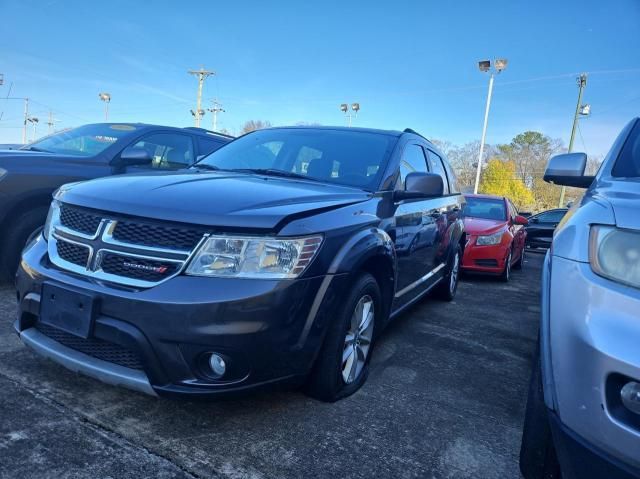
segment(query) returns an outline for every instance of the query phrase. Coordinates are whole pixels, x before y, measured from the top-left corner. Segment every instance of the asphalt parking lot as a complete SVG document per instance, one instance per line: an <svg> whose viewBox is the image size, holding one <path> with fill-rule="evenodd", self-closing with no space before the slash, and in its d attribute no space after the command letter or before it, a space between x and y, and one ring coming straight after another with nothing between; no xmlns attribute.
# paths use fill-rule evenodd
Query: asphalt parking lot
<svg viewBox="0 0 640 479"><path fill-rule="evenodd" d="M19 342L11 327L15 312L15 294L10 284L0 285L0 478L106 478L177 477L268 478L326 477L339 478L520 478L517 463L531 357L537 332L539 309L539 281L542 255L529 254L523 272L515 271L508 285L491 278L464 277L455 302L448 304L429 299L418 304L396 321L383 335L374 353L371 374L364 388L348 399L331 405L317 402L296 391L278 391L231 400L191 403L156 399L101 384L68 371L31 353Z"/></svg>

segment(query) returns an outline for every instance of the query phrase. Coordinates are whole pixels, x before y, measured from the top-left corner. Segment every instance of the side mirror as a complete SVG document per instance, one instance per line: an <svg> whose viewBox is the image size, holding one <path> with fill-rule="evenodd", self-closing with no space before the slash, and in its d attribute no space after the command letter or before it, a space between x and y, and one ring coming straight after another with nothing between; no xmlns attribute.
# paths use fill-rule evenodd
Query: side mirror
<svg viewBox="0 0 640 479"><path fill-rule="evenodd" d="M527 226L529 223L528 219L525 217L520 215L516 215L514 219L514 223L517 225Z"/></svg>
<svg viewBox="0 0 640 479"><path fill-rule="evenodd" d="M393 197L397 200L400 200L416 198L421 198L438 197L443 196L444 190L444 185L442 177L439 174L429 173L414 172L407 175L405 181L405 190L396 191Z"/></svg>
<svg viewBox="0 0 640 479"><path fill-rule="evenodd" d="M137 147L126 147L122 152L119 159L119 164L122 166L126 166L147 165L151 163L153 159L153 157L146 149Z"/></svg>
<svg viewBox="0 0 640 479"><path fill-rule="evenodd" d="M544 176L544 181L558 185L585 188L589 187L593 181L595 177L584 175L588 156L584 153L570 153L553 156L549 161Z"/></svg>

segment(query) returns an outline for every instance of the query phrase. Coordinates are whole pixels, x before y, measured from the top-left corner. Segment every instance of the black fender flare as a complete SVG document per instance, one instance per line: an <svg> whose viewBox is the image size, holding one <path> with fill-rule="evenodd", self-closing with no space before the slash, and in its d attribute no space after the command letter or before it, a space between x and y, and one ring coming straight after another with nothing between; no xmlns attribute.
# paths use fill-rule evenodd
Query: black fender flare
<svg viewBox="0 0 640 479"><path fill-rule="evenodd" d="M301 349L304 345L324 299L327 291L335 275L355 272L368 260L376 256L385 256L391 261L394 277L393 293L395 293L396 275L396 254L393 240L383 229L371 227L357 232L341 247L331 263L317 292L296 345L294 349Z"/></svg>

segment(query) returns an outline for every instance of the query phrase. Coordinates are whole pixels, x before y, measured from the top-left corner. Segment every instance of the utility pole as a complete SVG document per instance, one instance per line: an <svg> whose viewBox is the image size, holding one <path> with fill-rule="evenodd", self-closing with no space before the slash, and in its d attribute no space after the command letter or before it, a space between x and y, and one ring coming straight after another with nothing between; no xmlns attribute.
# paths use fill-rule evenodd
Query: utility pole
<svg viewBox="0 0 640 479"><path fill-rule="evenodd" d="M213 116L213 122L212 124L214 133L216 130L217 132L217 113L221 113L226 111L222 108L222 104L217 101L217 99L214 99L212 103L213 107L208 109L208 111L212 112Z"/></svg>
<svg viewBox="0 0 640 479"><path fill-rule="evenodd" d="M586 86L587 82L587 73L582 73L577 79L577 83L579 88L578 99L573 121L572 129L568 149L568 153L572 153L575 135L579 119L581 112L583 91ZM558 207L561 208L563 207L565 199L566 187L562 185L561 192Z"/></svg>
<svg viewBox="0 0 640 479"><path fill-rule="evenodd" d="M49 112L47 124L48 128L48 133L49 135L53 133L54 132L55 122L60 120L55 119L53 116L53 112L51 109Z"/></svg>
<svg viewBox="0 0 640 479"><path fill-rule="evenodd" d="M189 74L194 75L198 77L198 84L197 103L195 113L192 109L192 113L195 118L195 126L200 128L200 121L204 113L204 111L201 107L202 94L203 86L205 79L210 76L215 75L215 72L206 70L202 67L198 71L192 70L188 71Z"/></svg>
<svg viewBox="0 0 640 479"><path fill-rule="evenodd" d="M27 124L29 116L28 108L29 104L29 100L28 98L24 98L24 116L23 125L22 140L22 144L26 144L27 142Z"/></svg>

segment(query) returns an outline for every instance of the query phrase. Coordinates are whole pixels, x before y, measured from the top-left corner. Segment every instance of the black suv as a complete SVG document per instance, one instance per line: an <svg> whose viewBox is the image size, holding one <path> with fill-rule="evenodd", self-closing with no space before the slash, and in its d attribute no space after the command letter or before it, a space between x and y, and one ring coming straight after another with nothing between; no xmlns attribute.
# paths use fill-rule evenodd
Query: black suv
<svg viewBox="0 0 640 479"><path fill-rule="evenodd" d="M15 272L22 249L29 239L37 234L44 224L53 191L65 183L144 169L177 169L186 167L230 141L230 137L195 128L180 128L143 124L110 124L92 124L54 134L19 149L0 151L0 277L9 277Z"/></svg>
<svg viewBox="0 0 640 479"><path fill-rule="evenodd" d="M232 141L186 171L112 177L62 187L56 192L44 232L25 249L17 277L19 308L15 328L23 342L38 352L71 369L108 382L155 395L195 397L242 391L282 381L303 382L309 395L330 402L355 392L365 381L374 340L393 317L431 290L447 301L454 297L465 238L460 212L464 201L448 162L429 141L409 129L402 132L349 128L296 127L259 130ZM396 242L419 218L425 240L400 252Z"/></svg>

